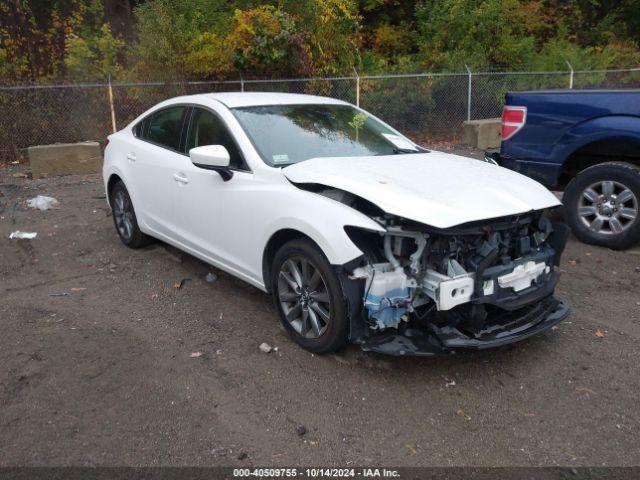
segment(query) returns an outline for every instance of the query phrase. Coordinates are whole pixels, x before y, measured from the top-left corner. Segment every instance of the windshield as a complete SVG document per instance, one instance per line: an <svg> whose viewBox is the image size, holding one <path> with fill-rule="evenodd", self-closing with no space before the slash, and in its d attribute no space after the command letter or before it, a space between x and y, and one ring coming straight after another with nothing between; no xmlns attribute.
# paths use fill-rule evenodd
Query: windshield
<svg viewBox="0 0 640 480"><path fill-rule="evenodd" d="M273 166L284 166L317 157L347 157L381 155L391 155L399 153L414 153L422 150L384 124L362 111L348 105L320 104L260 106L234 108L233 112L266 163Z"/></svg>

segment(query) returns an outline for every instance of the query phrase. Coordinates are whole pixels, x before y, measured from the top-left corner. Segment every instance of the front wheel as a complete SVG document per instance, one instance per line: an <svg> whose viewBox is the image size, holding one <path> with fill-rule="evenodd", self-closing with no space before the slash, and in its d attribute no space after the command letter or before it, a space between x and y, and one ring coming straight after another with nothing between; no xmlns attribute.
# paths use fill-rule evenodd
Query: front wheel
<svg viewBox="0 0 640 480"><path fill-rule="evenodd" d="M576 237L586 243L617 249L629 248L640 241L640 217L639 212L640 190L640 168L634 165L620 162L612 162L596 165L586 169L578 174L567 187L564 198L566 220Z"/></svg>
<svg viewBox="0 0 640 480"><path fill-rule="evenodd" d="M282 246L275 256L272 266L271 275L272 295L282 323L284 327L295 342L307 350L317 353L336 351L346 345L348 333L348 321L344 299L340 281L326 258L314 243L308 240L301 239L291 241Z"/></svg>

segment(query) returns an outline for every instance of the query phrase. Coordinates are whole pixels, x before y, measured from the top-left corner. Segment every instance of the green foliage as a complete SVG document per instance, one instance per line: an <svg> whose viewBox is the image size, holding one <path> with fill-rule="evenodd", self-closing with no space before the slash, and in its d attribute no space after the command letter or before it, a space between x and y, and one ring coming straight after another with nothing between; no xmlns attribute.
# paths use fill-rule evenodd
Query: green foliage
<svg viewBox="0 0 640 480"><path fill-rule="evenodd" d="M103 24L97 33L93 34L89 33L85 39L73 33L68 34L66 41L66 55L64 61L69 75L77 81L102 81L109 76L117 76L123 69L117 60L125 45L121 39L114 37L108 24Z"/></svg>
<svg viewBox="0 0 640 480"><path fill-rule="evenodd" d="M34 0L24 0L12 2L0 2L0 74L4 81L21 81L64 80L68 78L77 81L104 79L106 75L118 72L121 66L121 59L125 41L114 36L105 20L102 0L54 0L49 2Z"/></svg>
<svg viewBox="0 0 640 480"><path fill-rule="evenodd" d="M435 0L419 3L416 9L416 19L421 47L420 57L424 67L433 69L462 70L465 64L476 70L493 68L502 69L535 69L566 68L566 59L578 68L605 68L626 63L637 62L638 45L636 39L621 40L620 34L627 29L620 25L633 26L633 20L627 22L622 17L622 12L633 10L638 3L627 0L618 8L607 12L600 1L584 2L577 0L566 1L512 0Z"/></svg>
<svg viewBox="0 0 640 480"><path fill-rule="evenodd" d="M93 81L109 75L137 80L229 78L350 75L354 67L361 73L435 71L439 70L464 71L465 64L475 70L529 70L566 69L567 60L577 69L598 69L636 65L640 60L640 0L393 0L173 0L129 0L133 13L129 31L121 29L122 19L106 18L104 5L107 0L16 0L0 2L0 76L3 83L50 80ZM126 40L113 33L134 31Z"/></svg>
<svg viewBox="0 0 640 480"><path fill-rule="evenodd" d="M193 45L202 45L206 39L201 36L209 32L217 34L224 33L232 15L226 1L222 0L152 0L143 3L134 9L137 26L137 41L130 47L129 64L137 78L154 78L181 79L188 73L187 58Z"/></svg>
<svg viewBox="0 0 640 480"><path fill-rule="evenodd" d="M285 11L289 11L300 19L299 23L301 32L304 36L305 49L304 54L310 57L307 61L310 66L311 73L317 75L328 75L349 73L354 66L359 64L359 55L361 43L360 35L361 19L356 0L283 0L282 7Z"/></svg>
<svg viewBox="0 0 640 480"><path fill-rule="evenodd" d="M512 68L532 62L536 47L536 39L542 32L544 25L541 16L540 2L523 2L516 0L439 0L418 5L416 13L422 47L421 54L426 67L462 70L465 64L474 69L486 68L487 66Z"/></svg>
<svg viewBox="0 0 640 480"><path fill-rule="evenodd" d="M243 11L235 10L233 29L226 39L227 46L231 53L230 58L236 70L242 72L249 72L254 75L271 75L286 74L293 70L291 67L297 58L297 45L299 38L296 33L297 26L293 16L269 5L265 5Z"/></svg>
<svg viewBox="0 0 640 480"><path fill-rule="evenodd" d="M150 75L154 72L163 72L168 77L215 78L229 76L236 79L240 73L246 77L332 74L348 71L358 62L359 45L358 40L359 19L355 2L351 0L330 0L284 1L275 5L261 3L255 6L246 5L244 9L228 10L227 2L211 0L150 0L135 10L138 27L138 40L131 49L130 63L136 66L138 76Z"/></svg>

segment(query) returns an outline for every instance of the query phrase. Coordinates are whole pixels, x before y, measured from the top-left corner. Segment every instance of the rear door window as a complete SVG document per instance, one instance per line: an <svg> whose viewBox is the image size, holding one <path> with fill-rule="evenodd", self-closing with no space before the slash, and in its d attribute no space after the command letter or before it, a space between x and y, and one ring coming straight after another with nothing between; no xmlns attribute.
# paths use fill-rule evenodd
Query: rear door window
<svg viewBox="0 0 640 480"><path fill-rule="evenodd" d="M158 145L178 151L180 147L180 143L184 116L187 107L183 106L171 107L160 110L152 114L142 121L140 136L144 139Z"/></svg>

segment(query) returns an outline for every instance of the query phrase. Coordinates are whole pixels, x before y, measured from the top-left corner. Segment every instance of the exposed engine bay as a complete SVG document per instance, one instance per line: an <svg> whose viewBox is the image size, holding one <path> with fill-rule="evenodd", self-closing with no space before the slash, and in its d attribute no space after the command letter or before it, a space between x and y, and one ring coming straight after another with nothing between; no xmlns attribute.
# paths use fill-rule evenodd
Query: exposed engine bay
<svg viewBox="0 0 640 480"><path fill-rule="evenodd" d="M444 230L440 230L408 220L385 214L368 202L335 189L319 192L366 212L386 229L386 233L372 232L346 227L347 234L365 254L362 262L348 272L348 279L365 283L360 292L361 314L367 328L353 341L362 345L364 349L390 354L406 354L427 355L444 352L456 348L484 348L512 342L551 327L568 314L568 307L552 296L559 277L557 266L568 235L568 227L552 222L541 210L507 218L476 222Z"/></svg>

